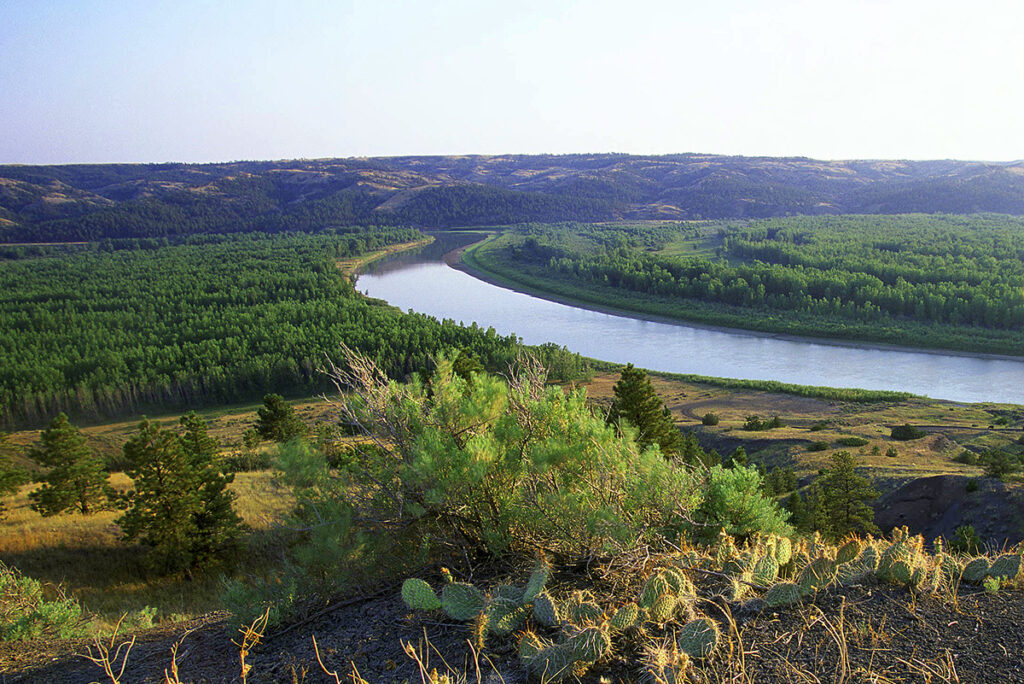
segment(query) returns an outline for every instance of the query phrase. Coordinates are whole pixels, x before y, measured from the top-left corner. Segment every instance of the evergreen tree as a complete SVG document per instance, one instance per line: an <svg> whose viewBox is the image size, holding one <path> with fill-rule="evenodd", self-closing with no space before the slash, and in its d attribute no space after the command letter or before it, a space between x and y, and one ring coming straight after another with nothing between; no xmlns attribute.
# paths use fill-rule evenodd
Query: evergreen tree
<svg viewBox="0 0 1024 684"><path fill-rule="evenodd" d="M43 487L30 494L32 508L45 516L53 516L68 510L76 510L83 514L92 513L106 505L111 495L103 462L86 444L85 438L78 429L71 424L65 414L61 412L41 434L41 447L32 450L30 457L41 465L50 468L44 479Z"/></svg>
<svg viewBox="0 0 1024 684"><path fill-rule="evenodd" d="M652 444L658 444L663 454L667 457L679 455L684 445L679 431L675 426L669 411L655 392L650 379L645 372L629 364L623 370L613 390L614 398L608 417L608 423L617 425L623 421L637 429L637 443L643 449Z"/></svg>
<svg viewBox="0 0 1024 684"><path fill-rule="evenodd" d="M878 497L878 493L867 479L855 473L856 461L851 452L841 451L831 456L832 466L826 470L815 483L816 504L821 513L817 522L820 530L823 534L836 539L853 532L860 533L880 533L874 522L874 511L868 503Z"/></svg>
<svg viewBox="0 0 1024 684"><path fill-rule="evenodd" d="M307 430L302 422L294 413L293 407L286 403L281 395L275 394L268 394L263 397L264 406L258 410L258 419L255 427L261 437L278 442L285 442L295 437L301 436Z"/></svg>
<svg viewBox="0 0 1024 684"><path fill-rule="evenodd" d="M180 419L185 432L180 436L172 431L161 429L158 423L143 420L136 434L124 446L125 458L129 465L125 472L133 479L134 489L127 495L128 509L118 520L126 541L140 541L149 548L148 563L163 571L189 570L209 563L218 556L232 552L242 524L232 507L234 496L226 488L232 477L223 473L214 463L218 443L208 436L205 423L192 413Z"/></svg>

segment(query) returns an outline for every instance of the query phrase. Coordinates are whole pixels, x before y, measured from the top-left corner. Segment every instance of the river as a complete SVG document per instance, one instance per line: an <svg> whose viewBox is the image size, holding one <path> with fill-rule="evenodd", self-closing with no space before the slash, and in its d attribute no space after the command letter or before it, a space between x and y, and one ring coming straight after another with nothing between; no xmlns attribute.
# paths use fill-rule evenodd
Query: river
<svg viewBox="0 0 1024 684"><path fill-rule="evenodd" d="M515 333L528 344L553 342L585 356L662 371L721 377L772 380L797 384L901 391L960 402L994 402L1024 404L1024 361L827 343L645 320L561 304L493 285L447 265L443 258L447 252L477 240L479 236L440 233L434 243L423 248L386 257L367 266L357 279L357 289L403 309L493 328L501 334Z"/></svg>

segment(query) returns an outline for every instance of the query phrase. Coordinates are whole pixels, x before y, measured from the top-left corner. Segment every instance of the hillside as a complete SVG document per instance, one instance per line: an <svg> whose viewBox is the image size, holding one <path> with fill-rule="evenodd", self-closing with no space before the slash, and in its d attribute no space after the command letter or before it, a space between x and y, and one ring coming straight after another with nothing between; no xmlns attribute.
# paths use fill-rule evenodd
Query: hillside
<svg viewBox="0 0 1024 684"><path fill-rule="evenodd" d="M197 164L136 164L44 166L0 166L0 242L62 241L240 231L314 230L338 224L409 224L424 227L501 224L525 221L639 219L751 218L801 214L940 212L953 213L992 212L1024 215L1024 162L998 163L959 161L821 161L804 158L733 157L699 154L652 156L599 154L365 158Z"/></svg>

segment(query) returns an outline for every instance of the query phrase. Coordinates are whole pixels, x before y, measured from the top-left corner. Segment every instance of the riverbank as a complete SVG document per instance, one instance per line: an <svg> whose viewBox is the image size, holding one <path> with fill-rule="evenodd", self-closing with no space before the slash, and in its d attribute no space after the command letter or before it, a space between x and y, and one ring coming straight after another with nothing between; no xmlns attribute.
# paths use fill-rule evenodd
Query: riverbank
<svg viewBox="0 0 1024 684"><path fill-rule="evenodd" d="M1024 357L1015 355L896 344L858 339L853 340L735 327L655 313L623 306L617 306L544 288L533 282L528 283L496 271L484 264L477 256L477 251L496 235L492 235L485 239L454 251L445 256L445 262L452 267L490 284L549 301L615 316L764 339L773 339L854 349L904 352L978 359L1020 362Z"/></svg>
<svg viewBox="0 0 1024 684"><path fill-rule="evenodd" d="M420 240L390 245L384 249L373 252L349 259L337 261L336 265L347 279L351 282L361 269L371 262L398 252L412 249L430 244L436 239L432 235Z"/></svg>

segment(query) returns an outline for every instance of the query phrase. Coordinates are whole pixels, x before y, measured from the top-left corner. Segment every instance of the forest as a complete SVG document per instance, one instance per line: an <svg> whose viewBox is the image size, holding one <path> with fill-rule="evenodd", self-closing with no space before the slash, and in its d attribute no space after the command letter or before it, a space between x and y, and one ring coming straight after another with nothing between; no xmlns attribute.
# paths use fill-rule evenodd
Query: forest
<svg viewBox="0 0 1024 684"><path fill-rule="evenodd" d="M90 417L134 414L155 408L219 404L256 399L269 391L310 394L325 389L327 380L317 370L342 342L371 356L388 373L398 378L423 368L440 349L464 349L489 369L503 368L519 351L518 339L415 314L404 314L380 302L361 298L334 264L338 260L423 236L414 230L346 228L313 234L297 233L194 236L177 240L109 241L70 250L60 247L11 249L0 264L0 363L0 424L39 423L61 412ZM578 357L549 345L538 351L566 373L576 372L582 364Z"/></svg>
<svg viewBox="0 0 1024 684"><path fill-rule="evenodd" d="M686 319L768 331L858 339L916 346L1021 355L1024 348L1019 332L1024 322L1024 220L1011 216L982 214L966 216L934 215L795 217L743 222L587 225L574 224L522 225L473 251L470 258L485 270L497 270L510 279L595 302Z"/></svg>

